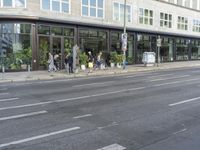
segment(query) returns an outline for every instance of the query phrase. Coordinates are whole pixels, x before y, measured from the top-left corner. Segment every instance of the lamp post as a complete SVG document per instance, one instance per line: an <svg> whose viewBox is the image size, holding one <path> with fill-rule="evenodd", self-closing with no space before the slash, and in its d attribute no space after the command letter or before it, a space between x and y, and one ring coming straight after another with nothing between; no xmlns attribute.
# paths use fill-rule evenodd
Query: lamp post
<svg viewBox="0 0 200 150"><path fill-rule="evenodd" d="M122 46L123 44L122 48L124 57L123 58L123 69L127 68L126 67L126 56L127 44L127 40L126 25L126 0L124 0L124 32L122 38L123 38L122 41Z"/></svg>

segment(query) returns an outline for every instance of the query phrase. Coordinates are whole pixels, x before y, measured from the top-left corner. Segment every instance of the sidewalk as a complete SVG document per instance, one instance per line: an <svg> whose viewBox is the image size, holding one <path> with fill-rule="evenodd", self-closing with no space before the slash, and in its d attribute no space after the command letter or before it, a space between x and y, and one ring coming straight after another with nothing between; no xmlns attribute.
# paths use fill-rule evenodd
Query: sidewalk
<svg viewBox="0 0 200 150"><path fill-rule="evenodd" d="M159 64L158 68L157 65L150 67L146 67L142 64L136 65L130 65L126 66L126 69L124 70L121 68L109 68L105 70L96 70L91 73L88 74L88 70L84 71L80 71L76 74L67 74L65 70L64 70L57 72L50 73L47 71L42 71L22 72L16 72L0 73L0 84L3 83L14 82L25 81L44 80L58 79L69 78L82 77L93 76L108 75L126 73L135 73L143 71L149 71L164 70L176 68L191 67L200 67L200 61L189 61L185 62L179 62L163 63Z"/></svg>

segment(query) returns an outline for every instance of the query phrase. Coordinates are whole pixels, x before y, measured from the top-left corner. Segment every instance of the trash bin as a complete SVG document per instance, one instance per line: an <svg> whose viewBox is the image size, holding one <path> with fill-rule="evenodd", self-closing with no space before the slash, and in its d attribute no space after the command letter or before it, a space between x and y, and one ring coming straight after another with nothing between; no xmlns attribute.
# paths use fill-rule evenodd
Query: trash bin
<svg viewBox="0 0 200 150"><path fill-rule="evenodd" d="M142 61L144 64L144 66L154 66L155 64L155 55L156 57L155 52L145 52L143 53L143 57Z"/></svg>

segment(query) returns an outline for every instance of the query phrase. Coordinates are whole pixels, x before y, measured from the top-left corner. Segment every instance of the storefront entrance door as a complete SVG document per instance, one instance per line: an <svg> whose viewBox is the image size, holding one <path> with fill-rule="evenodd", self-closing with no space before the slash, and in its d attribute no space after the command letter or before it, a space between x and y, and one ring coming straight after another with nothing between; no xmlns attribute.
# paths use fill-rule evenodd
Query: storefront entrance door
<svg viewBox="0 0 200 150"><path fill-rule="evenodd" d="M52 53L54 57L54 63L56 67L58 70L62 69L62 62L61 64L62 60L62 46L61 42L62 44L61 37L52 37L52 45L51 43L52 48L50 49L52 49Z"/></svg>

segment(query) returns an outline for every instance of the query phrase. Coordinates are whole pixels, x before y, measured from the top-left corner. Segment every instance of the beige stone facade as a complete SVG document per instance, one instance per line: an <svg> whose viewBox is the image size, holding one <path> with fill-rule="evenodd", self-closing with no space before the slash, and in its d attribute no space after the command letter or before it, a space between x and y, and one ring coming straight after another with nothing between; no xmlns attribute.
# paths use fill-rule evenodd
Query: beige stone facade
<svg viewBox="0 0 200 150"><path fill-rule="evenodd" d="M199 15L200 17L200 11L198 6L197 10L192 9L192 1L191 4L191 8L184 8L186 7L176 5L177 1L174 1L175 4L169 3L168 0L127 0L127 4L131 6L131 22L127 23L127 27L130 29L145 30L168 33L178 34L182 34L190 36L199 36L199 32L192 32L193 24L194 19L200 20ZM41 0L27 0L26 4L26 8L0 8L1 15L5 18L7 16L12 17L17 19L18 17L27 18L25 17L34 18L44 18L54 20L58 20L62 22L68 22L68 21L76 23L81 23L98 25L102 26L123 27L123 21L113 21L113 3L116 2L123 4L125 0L105 0L104 7L104 18L98 18L82 16L82 9L81 0L70 0L70 10L69 14L65 13L55 12L43 10L41 4ZM153 24L152 26L139 23L139 9L141 8L153 10ZM172 29L164 28L160 27L160 12L172 14ZM177 30L177 20L178 16L180 16L188 18L188 30ZM199 0L196 2L199 6ZM184 4L186 1L181 2Z"/></svg>

